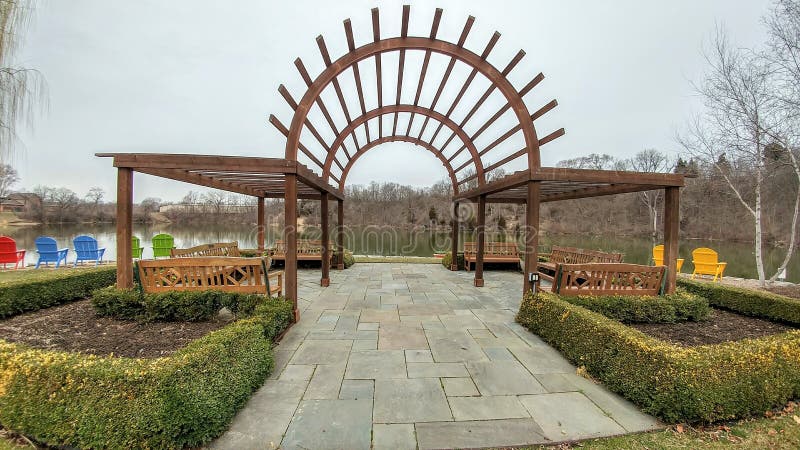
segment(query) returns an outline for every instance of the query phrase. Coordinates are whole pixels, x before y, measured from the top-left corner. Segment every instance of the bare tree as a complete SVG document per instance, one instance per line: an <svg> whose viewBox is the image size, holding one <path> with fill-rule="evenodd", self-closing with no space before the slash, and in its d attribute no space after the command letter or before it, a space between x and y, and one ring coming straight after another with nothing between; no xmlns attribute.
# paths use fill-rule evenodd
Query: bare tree
<svg viewBox="0 0 800 450"><path fill-rule="evenodd" d="M754 219L754 244L756 267L760 282L763 286L766 280L763 258L763 227L762 208L765 194L764 185L770 173L767 169L764 156L766 147L774 140L769 135L777 130L774 120L779 114L781 107L775 97L772 67L758 55L748 50L732 48L723 30L718 30L711 50L705 54L711 70L697 87L698 92L704 100L705 112L691 123L687 133L677 139L689 153L715 166L739 201ZM720 164L724 160L730 164Z"/></svg>
<svg viewBox="0 0 800 450"><path fill-rule="evenodd" d="M99 219L100 206L102 202L105 192L102 188L98 187L91 187L86 196L86 200L92 208L92 215L94 220Z"/></svg>
<svg viewBox="0 0 800 450"><path fill-rule="evenodd" d="M0 166L0 198L7 197L11 191L11 187L19 181L19 178L16 170L10 165L5 164Z"/></svg>
<svg viewBox="0 0 800 450"><path fill-rule="evenodd" d="M21 34L29 23L30 15L32 11L32 2L28 0L0 0L0 157L5 159L11 156L13 147L16 142L16 125L21 121L25 121L30 126L35 107L44 104L39 101L46 98L45 91L46 87L43 78L38 71L16 66L12 60L12 55L21 43Z"/></svg>
<svg viewBox="0 0 800 450"><path fill-rule="evenodd" d="M627 169L640 172L661 173L671 171L674 166L667 155L655 149L646 149L639 152L631 158L625 161L622 166ZM651 234L654 241L658 236L658 213L662 200L663 194L663 190L659 189L658 190L639 192L637 196L648 211L649 215L649 223L652 225Z"/></svg>

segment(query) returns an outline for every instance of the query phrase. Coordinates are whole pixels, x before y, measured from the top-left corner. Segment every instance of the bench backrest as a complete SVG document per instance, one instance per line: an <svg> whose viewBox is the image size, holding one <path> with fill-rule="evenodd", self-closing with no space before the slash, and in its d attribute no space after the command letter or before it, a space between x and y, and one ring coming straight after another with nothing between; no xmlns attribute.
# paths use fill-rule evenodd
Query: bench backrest
<svg viewBox="0 0 800 450"><path fill-rule="evenodd" d="M140 284L145 292L188 291L215 290L230 291L244 293L267 293L269 286L266 261L261 258L219 257L200 257L198 258L175 258L164 260L143 260L138 262L138 271Z"/></svg>
<svg viewBox="0 0 800 450"><path fill-rule="evenodd" d="M54 238L47 236L41 236L36 238L35 243L38 252L42 255L46 255L55 257L59 250L58 247L57 242Z"/></svg>
<svg viewBox="0 0 800 450"><path fill-rule="evenodd" d="M98 245L97 240L90 236L82 235L77 237L73 241L75 250L79 258L87 257L90 258L96 258L98 253Z"/></svg>
<svg viewBox="0 0 800 450"><path fill-rule="evenodd" d="M484 242L484 255L489 256L498 256L519 257L519 249L516 242ZM473 255L477 253L477 242L464 242L464 255Z"/></svg>
<svg viewBox="0 0 800 450"><path fill-rule="evenodd" d="M658 295L663 292L663 285L666 268L662 266L649 266L632 264L612 263L594 263L592 264L559 264L556 269L556 273L552 287L553 292L563 295Z"/></svg>
<svg viewBox="0 0 800 450"><path fill-rule="evenodd" d="M11 238L7 236L0 236L0 255L5 254L12 254L16 255L17 249L16 242Z"/></svg>
<svg viewBox="0 0 800 450"><path fill-rule="evenodd" d="M216 256L220 256L237 257L241 256L238 246L238 242L232 242L230 243L222 243L204 244L184 249L170 249L171 253L170 252L171 257L193 257Z"/></svg>
<svg viewBox="0 0 800 450"><path fill-rule="evenodd" d="M708 248L698 248L692 251L693 263L697 271L709 271L714 272L717 268L718 262L718 253L712 249Z"/></svg>
<svg viewBox="0 0 800 450"><path fill-rule="evenodd" d="M152 246L154 254L154 257L170 256L170 252L174 247L174 237L168 234L163 233L153 236L152 241Z"/></svg>
<svg viewBox="0 0 800 450"><path fill-rule="evenodd" d="M560 264L575 264L598 263L621 263L624 255L620 253L613 253L569 247L553 246L550 257L550 262Z"/></svg>
<svg viewBox="0 0 800 450"><path fill-rule="evenodd" d="M297 239L297 254L307 254L320 255L322 252L322 244L321 240L317 240ZM280 255L285 255L286 251L286 243L280 239L275 242L274 253Z"/></svg>

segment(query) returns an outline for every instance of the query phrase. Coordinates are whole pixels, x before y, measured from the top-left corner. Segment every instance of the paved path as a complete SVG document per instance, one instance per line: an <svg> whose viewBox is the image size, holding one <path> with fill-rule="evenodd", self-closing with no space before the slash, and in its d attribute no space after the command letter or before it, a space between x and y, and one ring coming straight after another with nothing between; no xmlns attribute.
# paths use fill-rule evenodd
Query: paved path
<svg viewBox="0 0 800 450"><path fill-rule="evenodd" d="M301 319L275 348L276 366L274 373L232 422L230 429L211 446L220 449L247 448L366 449L465 448L527 445L620 434L656 428L658 423L615 394L575 374L575 368L557 352L513 320L520 303L521 278L517 272L486 271L484 288L472 287L472 274L448 271L439 265L358 263L346 271L333 271L330 288L319 288L319 271L300 270Z"/></svg>

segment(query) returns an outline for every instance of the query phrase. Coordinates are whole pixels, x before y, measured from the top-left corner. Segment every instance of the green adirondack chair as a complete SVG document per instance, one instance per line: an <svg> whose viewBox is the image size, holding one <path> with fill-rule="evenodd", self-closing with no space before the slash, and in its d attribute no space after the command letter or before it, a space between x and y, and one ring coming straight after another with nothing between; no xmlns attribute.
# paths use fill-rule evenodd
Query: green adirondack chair
<svg viewBox="0 0 800 450"><path fill-rule="evenodd" d="M171 249L175 248L174 243L174 239L171 235L162 233L162 234L155 235L152 239L152 245L154 256L155 258L162 257L171 257Z"/></svg>
<svg viewBox="0 0 800 450"><path fill-rule="evenodd" d="M141 259L142 257L143 249L141 245L140 240L137 236L132 236L132 257L134 258Z"/></svg>

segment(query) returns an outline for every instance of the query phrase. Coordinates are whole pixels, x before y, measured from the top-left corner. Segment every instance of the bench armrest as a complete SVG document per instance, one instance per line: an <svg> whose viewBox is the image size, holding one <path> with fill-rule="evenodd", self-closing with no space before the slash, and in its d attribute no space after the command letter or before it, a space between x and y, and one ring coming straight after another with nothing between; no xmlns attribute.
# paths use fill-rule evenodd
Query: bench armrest
<svg viewBox="0 0 800 450"><path fill-rule="evenodd" d="M278 295L281 295L283 291L283 279L284 271L274 271L272 272L268 272L267 276L271 279L277 278L277 283L274 285L277 287L277 291ZM272 285L270 282L270 286L272 289ZM268 295L272 293L270 292Z"/></svg>

